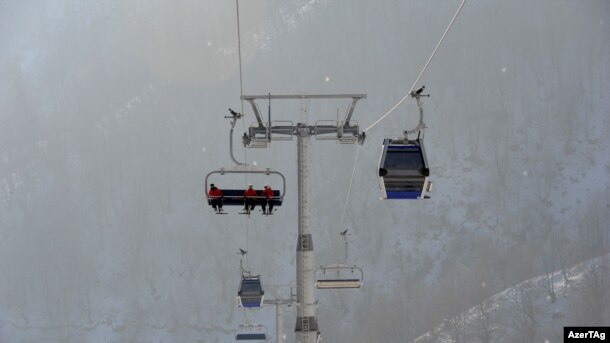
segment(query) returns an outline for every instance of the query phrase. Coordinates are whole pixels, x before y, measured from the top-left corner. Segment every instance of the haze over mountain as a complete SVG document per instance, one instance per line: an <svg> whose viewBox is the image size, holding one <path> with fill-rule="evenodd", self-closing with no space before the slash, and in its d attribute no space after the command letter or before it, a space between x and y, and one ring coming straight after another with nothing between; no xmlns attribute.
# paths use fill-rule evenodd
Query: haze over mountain
<svg viewBox="0 0 610 343"><path fill-rule="evenodd" d="M610 280L609 255L604 255L581 263L570 268L568 267L533 278L505 290L489 298L472 308L459 314L453 318L445 320L442 324L414 341L416 343L437 342L560 342L564 340L563 326L607 326L609 294L607 290ZM600 336L602 341L606 338Z"/></svg>
<svg viewBox="0 0 610 343"><path fill-rule="evenodd" d="M24 1L0 1L0 342L230 342L237 325L250 321L266 325L272 341L276 340L274 308L245 314L234 306L240 274L238 248L248 250L246 265L268 285L294 284L297 223L296 143L273 141L269 149L243 149L238 139L255 118L244 103L245 119L236 125L236 156L240 160L281 171L287 178L286 199L274 216L231 214L217 217L205 202L203 177L212 170L233 165L228 151L228 107L241 111L235 1ZM317 266L342 260L345 252L340 232L349 227L349 262L364 268L363 290L318 292L318 320L324 342L406 342L414 339L499 292L531 278L607 253L610 245L610 93L610 4L607 0L468 1L420 82L432 96L425 100L425 142L434 186L432 199L425 201L380 201L377 174L381 142L417 125L417 106L411 98L369 132L356 161L356 146L311 139L311 222ZM240 0L243 94L304 94L367 93L353 114L363 129L369 126L407 94L459 5L459 1ZM274 101L272 119L313 124L318 120L334 120L345 113L350 101ZM279 179L229 176L213 180L222 188L243 188L249 183L278 185ZM293 340L295 308L285 310L284 327L288 342ZM286 288L267 286L268 296L286 296ZM346 196L355 162L356 170L349 200ZM606 312L599 324L610 325ZM588 323L582 316L573 323Z"/></svg>

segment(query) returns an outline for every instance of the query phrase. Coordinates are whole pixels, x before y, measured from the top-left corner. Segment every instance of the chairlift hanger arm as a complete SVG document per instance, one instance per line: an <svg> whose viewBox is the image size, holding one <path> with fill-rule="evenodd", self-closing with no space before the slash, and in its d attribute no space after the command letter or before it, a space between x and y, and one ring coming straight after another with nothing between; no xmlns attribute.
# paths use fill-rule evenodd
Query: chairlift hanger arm
<svg viewBox="0 0 610 343"><path fill-rule="evenodd" d="M238 165L245 165L245 163L239 162L235 157L233 151L233 138L234 128L238 119L242 119L243 115L244 114L236 112L230 108L228 109L231 114L231 116L225 116L225 118L230 119L230 124L231 126L229 138L229 142L230 156L233 161Z"/></svg>
<svg viewBox="0 0 610 343"><path fill-rule="evenodd" d="M255 98L246 98L245 96L241 96L241 99L249 102L252 108L254 114L259 125L259 127L263 127L264 126L262 121L260 113L258 107L255 102Z"/></svg>
<svg viewBox="0 0 610 343"><path fill-rule="evenodd" d="M359 101L357 100L363 99L360 97L353 97L352 100L352 102L349 107L348 110L345 120L345 126L347 126L350 120L355 108L356 104Z"/></svg>
<svg viewBox="0 0 610 343"><path fill-rule="evenodd" d="M405 139L407 139L407 135L416 133L421 132L426 128L423 118L424 114L423 107L423 101L420 99L423 97L430 97L430 94L422 94L422 93L426 86L422 86L421 88L416 91L413 91L410 93L411 97L415 98L417 102L418 107L420 116L418 125L413 129L405 131Z"/></svg>

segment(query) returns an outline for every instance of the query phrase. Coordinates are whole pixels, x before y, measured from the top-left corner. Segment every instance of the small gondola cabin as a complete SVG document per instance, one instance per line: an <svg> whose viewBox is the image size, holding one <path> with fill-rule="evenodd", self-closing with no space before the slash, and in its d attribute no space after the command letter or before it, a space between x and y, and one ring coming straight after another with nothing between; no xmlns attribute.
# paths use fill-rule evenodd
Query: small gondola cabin
<svg viewBox="0 0 610 343"><path fill-rule="evenodd" d="M263 290L260 276L242 276L240 286L238 292L238 299L240 307L251 308L259 308L263 306L263 302L264 292Z"/></svg>
<svg viewBox="0 0 610 343"><path fill-rule="evenodd" d="M411 140L401 139L384 139L378 174L383 199L425 199L430 197L431 183L428 178L429 176L429 168L422 139Z"/></svg>

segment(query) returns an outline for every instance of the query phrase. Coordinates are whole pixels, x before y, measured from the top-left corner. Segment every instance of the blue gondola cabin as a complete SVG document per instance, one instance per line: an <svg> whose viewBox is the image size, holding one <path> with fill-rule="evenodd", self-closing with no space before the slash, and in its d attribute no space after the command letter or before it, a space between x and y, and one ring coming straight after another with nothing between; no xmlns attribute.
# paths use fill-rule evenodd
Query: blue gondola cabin
<svg viewBox="0 0 610 343"><path fill-rule="evenodd" d="M430 198L432 184L429 180L429 168L422 139L413 140L397 139L384 139L382 153L379 168L379 181L383 199L425 199Z"/></svg>
<svg viewBox="0 0 610 343"><path fill-rule="evenodd" d="M259 308L263 306L264 291L263 290L260 276L243 276L241 281L238 293L238 306L246 308Z"/></svg>

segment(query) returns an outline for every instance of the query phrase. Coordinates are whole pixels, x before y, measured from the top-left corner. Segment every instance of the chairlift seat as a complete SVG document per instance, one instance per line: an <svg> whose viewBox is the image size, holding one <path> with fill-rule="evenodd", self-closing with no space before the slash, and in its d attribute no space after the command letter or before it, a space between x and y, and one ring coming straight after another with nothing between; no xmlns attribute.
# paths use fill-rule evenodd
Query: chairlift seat
<svg viewBox="0 0 610 343"><path fill-rule="evenodd" d="M236 334L236 340L239 341L262 341L266 340L266 334L264 333L240 333Z"/></svg>
<svg viewBox="0 0 610 343"><path fill-rule="evenodd" d="M383 149L379 169L380 185L382 189L382 197L386 199L422 199L429 198L429 193L431 189L431 183L428 178L429 174L429 168L422 139L413 140L397 139L385 139L383 143Z"/></svg>
<svg viewBox="0 0 610 343"><path fill-rule="evenodd" d="M244 189L222 189L223 195L223 206L244 206ZM278 207L282 205L283 201L283 198L278 190L273 190L273 197L271 201L274 207ZM262 196L257 196L252 198L256 199L257 205L261 204L266 201L266 197ZM208 205L212 206L211 202L213 198L207 196Z"/></svg>
<svg viewBox="0 0 610 343"><path fill-rule="evenodd" d="M317 289L337 289L358 288L362 288L362 282L360 279L352 278L350 279L323 279L317 280L316 285Z"/></svg>
<svg viewBox="0 0 610 343"><path fill-rule="evenodd" d="M222 192L223 196L222 201L223 206L244 206L244 189L223 189ZM274 190L273 193L273 197L271 200L273 206L281 206L284 201L283 197L281 196L280 191ZM257 205L268 199L263 196L252 197L257 200ZM212 198L208 195L208 205L212 206Z"/></svg>

